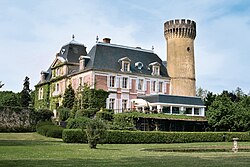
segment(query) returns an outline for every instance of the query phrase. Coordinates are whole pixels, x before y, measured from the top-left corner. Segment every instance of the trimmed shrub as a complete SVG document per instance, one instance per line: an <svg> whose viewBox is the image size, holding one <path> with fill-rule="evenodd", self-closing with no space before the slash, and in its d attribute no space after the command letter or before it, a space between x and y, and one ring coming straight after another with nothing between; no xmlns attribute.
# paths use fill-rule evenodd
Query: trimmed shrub
<svg viewBox="0 0 250 167"><path fill-rule="evenodd" d="M248 133L249 132L167 132L145 131L126 131L114 130L110 130L106 132L104 141L101 142L103 143L118 144L136 144L141 143L139 144L150 143L180 143L201 142L215 142L232 141L233 136L234 137L238 137L240 142L241 141L250 141L250 137ZM74 135L77 136L76 132L77 133L84 133L82 132L74 131ZM67 142L75 142L73 141L69 141L69 139L68 138ZM69 130L67 131L73 131L71 130L67 129ZM86 140L86 138L83 139ZM71 132L66 132L69 133Z"/></svg>
<svg viewBox="0 0 250 167"><path fill-rule="evenodd" d="M67 122L67 128L70 129L79 129L77 128L81 129L85 129L86 127L86 123L91 119L87 117L78 117L74 119L72 118L70 118Z"/></svg>
<svg viewBox="0 0 250 167"><path fill-rule="evenodd" d="M87 136L85 132L86 131L84 131L81 129L64 129L62 134L62 138L64 142L69 143L87 143Z"/></svg>
<svg viewBox="0 0 250 167"><path fill-rule="evenodd" d="M53 124L52 122L47 121L45 122L41 122L38 124L37 125L37 129L36 127L37 133L38 133L45 136L49 137L58 138L62 138L62 134L63 128Z"/></svg>

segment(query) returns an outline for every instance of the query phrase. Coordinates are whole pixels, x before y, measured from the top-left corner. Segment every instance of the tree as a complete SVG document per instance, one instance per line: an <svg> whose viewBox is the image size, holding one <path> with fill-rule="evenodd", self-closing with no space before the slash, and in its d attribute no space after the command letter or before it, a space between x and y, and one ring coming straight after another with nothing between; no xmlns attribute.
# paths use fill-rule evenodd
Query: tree
<svg viewBox="0 0 250 167"><path fill-rule="evenodd" d="M1 91L0 94L0 106L10 106L14 107L16 106L20 106L19 94L15 93L11 91Z"/></svg>
<svg viewBox="0 0 250 167"><path fill-rule="evenodd" d="M196 96L200 97L204 100L206 97L208 93L208 91L203 89L200 87L196 90Z"/></svg>
<svg viewBox="0 0 250 167"><path fill-rule="evenodd" d="M31 94L30 96L31 89L30 91L29 86L30 82L29 84L29 79L26 75L23 86L23 89L20 94L20 103L22 107L28 107L31 102Z"/></svg>
<svg viewBox="0 0 250 167"><path fill-rule="evenodd" d="M216 97L216 95L209 91L208 91L206 96L204 100L205 106L206 106L206 110L208 110L208 107L212 104Z"/></svg>
<svg viewBox="0 0 250 167"><path fill-rule="evenodd" d="M88 121L86 125L86 133L89 146L91 149L95 149L97 145L98 141L100 141L103 137L106 131L106 126L104 122L102 120L98 119L93 119L89 121Z"/></svg>
<svg viewBox="0 0 250 167"><path fill-rule="evenodd" d="M62 105L63 103L63 107L67 108L72 109L74 104L75 98L75 93L70 83L65 91L63 100Z"/></svg>
<svg viewBox="0 0 250 167"><path fill-rule="evenodd" d="M217 96L213 102L208 108L207 114L207 118L209 125L218 130L231 130L233 126L233 122L234 118L233 112L234 104L229 97L224 94L221 96Z"/></svg>

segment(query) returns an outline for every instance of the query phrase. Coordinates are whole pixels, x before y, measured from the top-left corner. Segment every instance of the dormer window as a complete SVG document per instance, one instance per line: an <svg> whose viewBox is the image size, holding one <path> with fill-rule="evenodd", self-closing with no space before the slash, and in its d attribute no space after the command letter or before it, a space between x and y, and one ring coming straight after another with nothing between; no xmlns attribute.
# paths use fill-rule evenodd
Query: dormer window
<svg viewBox="0 0 250 167"><path fill-rule="evenodd" d="M118 62L121 63L121 71L124 72L130 72L130 63L131 61L128 57L124 57L120 59L119 58Z"/></svg>
<svg viewBox="0 0 250 167"><path fill-rule="evenodd" d="M90 59L90 57L88 56L80 56L79 59L79 71L83 71L85 68L87 64L87 63Z"/></svg>
<svg viewBox="0 0 250 167"><path fill-rule="evenodd" d="M158 76L160 75L160 63L156 62L152 62L154 63L151 63L148 65L152 67L152 71L151 75Z"/></svg>

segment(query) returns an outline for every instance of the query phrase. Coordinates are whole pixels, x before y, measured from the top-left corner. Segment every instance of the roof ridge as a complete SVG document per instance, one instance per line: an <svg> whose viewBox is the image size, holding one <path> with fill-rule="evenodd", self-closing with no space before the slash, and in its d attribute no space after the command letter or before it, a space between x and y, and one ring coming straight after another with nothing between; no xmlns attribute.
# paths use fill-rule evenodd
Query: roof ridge
<svg viewBox="0 0 250 167"><path fill-rule="evenodd" d="M99 42L95 45L100 45L109 46L121 48L134 50L139 51L147 52L149 53L153 53L156 54L151 50L150 50L134 47L121 45L115 44L106 43L102 42Z"/></svg>

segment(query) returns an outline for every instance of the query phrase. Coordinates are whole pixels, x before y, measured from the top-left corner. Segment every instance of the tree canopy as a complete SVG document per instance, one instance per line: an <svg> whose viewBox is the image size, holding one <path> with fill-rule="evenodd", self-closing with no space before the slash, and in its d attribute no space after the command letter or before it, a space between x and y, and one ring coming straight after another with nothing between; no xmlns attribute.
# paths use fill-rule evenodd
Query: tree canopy
<svg viewBox="0 0 250 167"><path fill-rule="evenodd" d="M65 91L63 101L62 103L63 107L67 108L72 109L74 104L75 98L75 93L71 85L70 83Z"/></svg>
<svg viewBox="0 0 250 167"><path fill-rule="evenodd" d="M20 103L22 107L28 107L31 102L31 97L30 93L31 91L29 87L30 84L29 79L26 75L23 86L23 89L20 93Z"/></svg>

